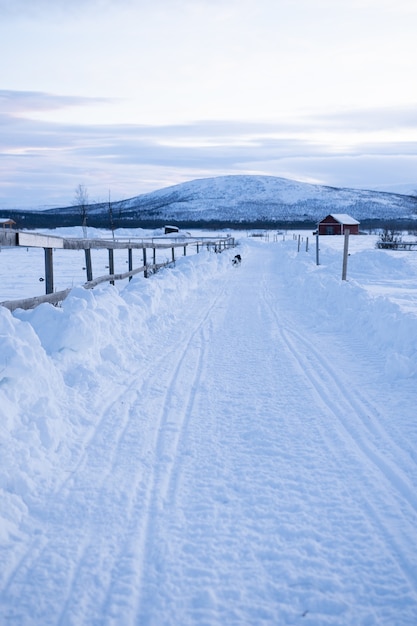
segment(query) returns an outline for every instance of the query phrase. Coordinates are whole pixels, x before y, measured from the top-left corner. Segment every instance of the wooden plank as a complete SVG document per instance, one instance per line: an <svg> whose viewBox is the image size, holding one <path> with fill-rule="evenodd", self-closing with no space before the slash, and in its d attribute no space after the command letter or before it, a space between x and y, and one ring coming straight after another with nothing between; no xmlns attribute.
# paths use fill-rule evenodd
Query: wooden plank
<svg viewBox="0 0 417 626"><path fill-rule="evenodd" d="M19 231L17 234L17 245L23 247L57 248L64 248L64 239L60 237L41 234L39 233L32 233Z"/></svg>
<svg viewBox="0 0 417 626"><path fill-rule="evenodd" d="M71 292L71 288L62 291L47 295L23 299L10 301L5 301L0 303L1 306L3 306L11 311L13 311L19 308L26 310L34 308L39 305L43 303L47 303L56 304L64 300L66 296Z"/></svg>
<svg viewBox="0 0 417 626"><path fill-rule="evenodd" d="M144 265L131 271L119 274L111 274L102 276L90 281L83 286L87 289L91 289L100 284L104 282L110 282L113 284L115 280L120 280L132 277L133 276L144 271Z"/></svg>
<svg viewBox="0 0 417 626"><path fill-rule="evenodd" d="M122 280L133 276L137 274L145 271L145 269L156 271L171 264L169 261L164 263L157 264L150 266L142 266L133 270L122 273L117 274L105 275L97 278L84 284L85 289L90 289L104 282L112 282L116 280Z"/></svg>
<svg viewBox="0 0 417 626"><path fill-rule="evenodd" d="M184 243L184 239L177 242L172 242L156 243L153 237L151 241L128 239L125 241L121 240L91 239L63 239L63 247L66 249L104 249L163 249L183 247L185 245L196 244L204 239L204 243L208 246L214 246L223 242L224 246L230 245L231 237L227 238L220 238L215 240L207 238L193 238Z"/></svg>
<svg viewBox="0 0 417 626"><path fill-rule="evenodd" d="M30 232L0 229L0 246L10 246L69 249L141 249L145 248L164 249L181 247L192 244L196 244L204 242L208 247L217 243L221 246L234 245L234 240L230 237L220 237L216 239L205 237L190 238L184 241L184 238L178 238L174 241L155 242L159 239L154 237L150 240L142 239L111 240L103 239L90 239L64 238L56 236Z"/></svg>

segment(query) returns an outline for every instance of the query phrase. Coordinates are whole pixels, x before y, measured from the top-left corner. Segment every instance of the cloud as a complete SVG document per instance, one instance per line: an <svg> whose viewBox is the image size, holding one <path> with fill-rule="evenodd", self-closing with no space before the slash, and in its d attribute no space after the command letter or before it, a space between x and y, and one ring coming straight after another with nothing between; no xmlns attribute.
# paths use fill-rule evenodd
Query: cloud
<svg viewBox="0 0 417 626"><path fill-rule="evenodd" d="M34 91L0 90L0 114L8 114L12 116L24 113L33 113L37 111L48 111L76 106L83 106L110 102L111 100L107 98L94 98L88 97L66 96Z"/></svg>
<svg viewBox="0 0 417 626"><path fill-rule="evenodd" d="M313 118L314 122L324 128L339 128L347 130L352 129L362 130L366 132L384 129L396 130L413 128L417 129L417 109L416 104L385 107L361 108L332 111L316 115Z"/></svg>
<svg viewBox="0 0 417 626"><path fill-rule="evenodd" d="M44 15L52 15L64 12L74 14L80 10L86 8L105 9L111 5L110 0L71 0L71 3L66 0L36 0L36 3L32 0L0 0L0 17L21 17L26 19L29 17L36 17ZM134 0L120 0L120 3L124 2L130 4Z"/></svg>
<svg viewBox="0 0 417 626"><path fill-rule="evenodd" d="M165 6L174 9L178 6L182 5L186 6L191 3L186 0L154 0L150 4L148 0L118 0L115 8L114 0L10 0L0 0L0 18L26 19L34 19L45 18L52 19L64 15L81 18L85 15L95 13L96 15L116 9L119 11L127 9L142 10L161 6ZM226 0L192 0L194 4L218 4L221 6ZM227 0L229 3L238 1L236 0Z"/></svg>
<svg viewBox="0 0 417 626"><path fill-rule="evenodd" d="M70 158L93 158L115 163L147 164L167 166L183 165L193 167L234 166L258 160L329 155L335 158L339 155L382 154L417 154L417 135L402 142L401 138L386 140L370 133L358 134L355 142L351 140L352 127L359 128L361 118L345 115L328 120L314 119L276 123L262 123L227 121L205 121L187 124L154 126L129 124L88 126L57 124L29 119L4 117L2 127L2 152L38 155L44 156L48 150L59 150ZM403 118L403 126L400 125L399 117L390 114L385 116L381 113L374 129L394 130L408 129L413 120L412 116ZM337 139L330 135L326 131L337 131ZM346 132L346 137L341 136L342 131ZM368 127L365 123L363 129L367 131Z"/></svg>
<svg viewBox="0 0 417 626"><path fill-rule="evenodd" d="M31 118L29 114L50 109L89 104L93 99L70 97L31 91L17 92L2 90L0 97L0 208L17 204L34 207L43 204L59 206L71 202L74 188L81 183L88 186L91 198L101 200L110 186L115 198L128 197L194 178L237 173L253 173L274 175L338 186L374 188L412 181L417 162L417 121L414 107L344 110L293 117L275 122L251 122L203 120L188 124L154 125L124 124L90 125L54 123ZM387 140L380 130L392 133Z"/></svg>

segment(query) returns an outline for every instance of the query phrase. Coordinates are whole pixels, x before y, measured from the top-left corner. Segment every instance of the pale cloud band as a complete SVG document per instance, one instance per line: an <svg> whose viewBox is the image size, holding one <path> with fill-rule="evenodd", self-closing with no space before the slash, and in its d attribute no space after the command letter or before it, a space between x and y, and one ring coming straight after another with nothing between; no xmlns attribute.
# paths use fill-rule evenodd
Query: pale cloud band
<svg viewBox="0 0 417 626"><path fill-rule="evenodd" d="M1 128L0 167L2 173L0 187L0 208L47 205L63 205L72 203L74 188L81 182L89 187L91 197L101 201L112 187L114 197L121 199L194 178L230 174L254 173L280 176L336 186L401 189L401 182L410 182L417 165L417 114L414 107L382 108L375 110L345 110L294 118L273 123L204 120L187 124L158 125L118 124L89 125L54 123L32 118L37 112L96 103L103 100L62 96L47 93L0 90L0 124Z"/></svg>

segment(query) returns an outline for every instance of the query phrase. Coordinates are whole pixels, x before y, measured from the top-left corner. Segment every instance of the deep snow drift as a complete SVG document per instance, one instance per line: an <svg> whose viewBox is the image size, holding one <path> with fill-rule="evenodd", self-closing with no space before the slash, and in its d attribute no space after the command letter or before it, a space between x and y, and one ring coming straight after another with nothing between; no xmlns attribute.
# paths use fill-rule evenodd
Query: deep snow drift
<svg viewBox="0 0 417 626"><path fill-rule="evenodd" d="M205 253L180 259L174 268L115 287L101 286L91 292L76 286L61 308L43 305L32 311L11 313L0 306L0 623L22 625L227 625L258 624L411 625L417 623L417 421L417 255L374 249L375 237L351 237L347 281L341 281L343 238L321 237L320 265L316 266L314 245L298 248L296 238L270 235L269 240L240 237L241 268L230 265L233 252ZM30 257L22 249L12 258L23 263ZM2 250L0 261L6 263L12 251Z"/></svg>

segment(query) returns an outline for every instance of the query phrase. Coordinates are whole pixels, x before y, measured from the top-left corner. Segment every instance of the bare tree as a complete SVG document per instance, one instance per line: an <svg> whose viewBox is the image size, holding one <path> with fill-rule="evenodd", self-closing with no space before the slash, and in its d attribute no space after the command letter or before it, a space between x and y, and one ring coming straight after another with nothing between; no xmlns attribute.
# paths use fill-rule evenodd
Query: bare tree
<svg viewBox="0 0 417 626"><path fill-rule="evenodd" d="M84 238L87 238L87 224L88 202L89 202L87 189L85 185L79 184L75 191L75 201L76 205L79 209Z"/></svg>
<svg viewBox="0 0 417 626"><path fill-rule="evenodd" d="M113 216L113 206L112 206L110 190L109 189L108 196L109 198L108 203L108 208L109 216L110 226L112 233L112 237L114 241L115 238L115 232L114 234L115 228Z"/></svg>
<svg viewBox="0 0 417 626"><path fill-rule="evenodd" d="M383 229L379 236L379 239L377 243L377 248L395 249L402 240L402 233L389 225L386 225Z"/></svg>

